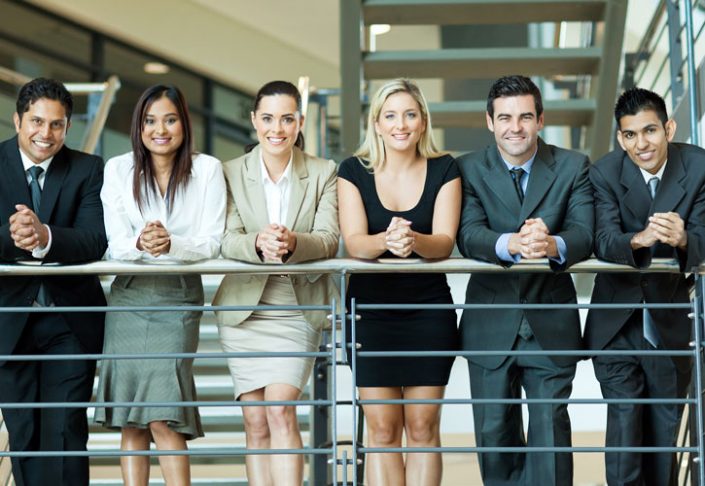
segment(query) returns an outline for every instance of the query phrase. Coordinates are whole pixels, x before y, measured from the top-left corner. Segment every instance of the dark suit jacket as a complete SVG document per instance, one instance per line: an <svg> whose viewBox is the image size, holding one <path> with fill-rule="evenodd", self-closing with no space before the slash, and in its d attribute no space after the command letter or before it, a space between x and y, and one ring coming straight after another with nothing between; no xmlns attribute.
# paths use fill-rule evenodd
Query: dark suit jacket
<svg viewBox="0 0 705 486"><path fill-rule="evenodd" d="M72 264L100 260L108 246L104 228L102 206L99 195L103 179L103 163L100 158L63 147L55 156L46 174L39 211L35 211L42 222L50 227L52 234L52 245L44 261ZM105 306L105 299L97 276L15 277L0 277L0 307L15 306L32 306L41 282L56 306ZM31 252L16 248L9 232L9 218L14 212L16 203L33 207L16 137L0 143L0 245L0 263L11 263L22 260L32 260ZM65 319L87 351L93 353L100 352L102 348L104 313L64 313ZM28 313L0 313L0 354L11 354L28 318Z"/></svg>
<svg viewBox="0 0 705 486"><path fill-rule="evenodd" d="M588 257L592 250L594 218L592 191L588 177L589 159L584 155L549 145L540 140L538 150L529 178L523 206L519 202L511 176L494 144L484 150L464 155L458 159L463 181L463 206L457 242L460 251L465 257L511 266L497 258L495 243L502 233L517 232L527 218L542 218L552 235L561 236L567 245L566 260L562 265L550 261L552 273L492 274L473 273L468 284L466 302L479 304L502 303L576 303L576 292L570 275L561 272L573 264ZM467 350L511 350L522 318L522 310L497 309L469 309L464 311L461 321L462 347ZM546 350L581 349L581 337L578 310L564 310L528 310L523 312L539 344ZM492 369L501 365L505 356L470 358L476 364ZM575 363L578 357L552 357L559 364Z"/></svg>
<svg viewBox="0 0 705 486"><path fill-rule="evenodd" d="M648 268L653 257L677 258L682 272L689 272L705 259L705 150L691 145L671 143L668 149L668 161L655 198L651 200L646 184L638 168L621 149L613 151L595 163L589 174L595 190L596 226L595 254L600 259L639 268ZM592 299L592 303L638 303L642 301L656 303L684 303L689 301L689 286L684 274L660 274L650 273L610 274L597 274ZM633 236L644 229L652 213L676 211L685 222L688 239L687 250L682 252L660 243L651 248L632 250L630 242ZM592 349L603 349L626 322L634 310L630 309L594 309L588 315L585 336L587 345ZM652 310L651 313L665 348L686 349L690 340L692 324L686 310ZM688 366L688 359L675 359L679 366Z"/></svg>

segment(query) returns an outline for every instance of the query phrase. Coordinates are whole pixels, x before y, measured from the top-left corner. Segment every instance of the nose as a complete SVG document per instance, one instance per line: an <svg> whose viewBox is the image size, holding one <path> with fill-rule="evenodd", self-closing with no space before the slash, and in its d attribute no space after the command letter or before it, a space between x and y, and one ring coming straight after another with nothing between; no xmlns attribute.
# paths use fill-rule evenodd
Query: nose
<svg viewBox="0 0 705 486"><path fill-rule="evenodd" d="M167 129L166 130L166 125L164 121L161 121L157 123L156 128L156 132L160 134L165 133L166 133Z"/></svg>
<svg viewBox="0 0 705 486"><path fill-rule="evenodd" d="M636 135L637 148L645 148L648 146L648 142L647 138L644 134L640 133Z"/></svg>
<svg viewBox="0 0 705 486"><path fill-rule="evenodd" d="M521 126L520 122L518 118L512 118L510 122L510 127L509 127L512 132L520 132L521 130Z"/></svg>
<svg viewBox="0 0 705 486"><path fill-rule="evenodd" d="M49 123L45 123L41 125L40 133L41 135L45 140L48 139L51 133L51 126Z"/></svg>

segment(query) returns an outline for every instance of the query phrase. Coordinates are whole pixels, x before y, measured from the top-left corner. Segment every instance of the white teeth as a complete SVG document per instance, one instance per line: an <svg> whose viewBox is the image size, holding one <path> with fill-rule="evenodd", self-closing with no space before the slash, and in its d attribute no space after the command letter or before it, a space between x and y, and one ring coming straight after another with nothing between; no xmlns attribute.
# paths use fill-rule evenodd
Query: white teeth
<svg viewBox="0 0 705 486"><path fill-rule="evenodd" d="M37 145L42 148L49 148L51 145L51 143L34 140L33 142Z"/></svg>
<svg viewBox="0 0 705 486"><path fill-rule="evenodd" d="M272 143L276 144L280 143L284 141L284 138L271 138L270 136L269 141Z"/></svg>

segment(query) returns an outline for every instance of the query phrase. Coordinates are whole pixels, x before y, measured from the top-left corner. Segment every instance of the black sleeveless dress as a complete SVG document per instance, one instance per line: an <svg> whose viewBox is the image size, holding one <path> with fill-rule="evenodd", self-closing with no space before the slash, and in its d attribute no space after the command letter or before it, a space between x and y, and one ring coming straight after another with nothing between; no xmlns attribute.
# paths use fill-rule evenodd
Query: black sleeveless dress
<svg viewBox="0 0 705 486"><path fill-rule="evenodd" d="M356 310L361 317L356 326L356 341L361 344L364 351L441 351L456 350L459 345L455 310ZM431 234L434 207L437 195L444 184L461 176L455 161L450 155L427 160L427 175L421 198L415 207L407 211L390 211L383 206L377 194L373 174L368 171L356 157L348 158L340 164L338 176L347 180L357 187L362 197L368 222L368 233L375 234L385 231L394 216L402 217L412 222L411 228L416 232ZM354 274L350 276L348 292L348 311L353 298L357 304L453 303L445 274L394 273L390 274ZM447 384L454 357L405 357L401 358L381 357L357 357L357 385L363 387L442 386ZM351 336L351 322L346 323L348 343ZM380 258L398 258L388 251ZM419 258L413 252L408 258Z"/></svg>

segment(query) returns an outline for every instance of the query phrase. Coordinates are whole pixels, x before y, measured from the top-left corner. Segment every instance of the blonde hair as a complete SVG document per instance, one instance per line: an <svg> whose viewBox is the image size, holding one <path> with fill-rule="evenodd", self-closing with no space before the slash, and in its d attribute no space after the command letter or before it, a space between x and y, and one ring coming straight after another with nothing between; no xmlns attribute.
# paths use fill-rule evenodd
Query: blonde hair
<svg viewBox="0 0 705 486"><path fill-rule="evenodd" d="M365 139L353 155L358 157L366 168L372 172L381 167L384 163L386 157L384 145L381 138L375 131L375 124L385 102L391 95L402 92L407 93L417 102L422 117L425 123L425 129L421 136L417 145L417 154L425 158L437 157L444 154L437 147L433 135L430 115L425 97L415 82L405 78L400 78L388 82L381 87L372 98L369 110Z"/></svg>

